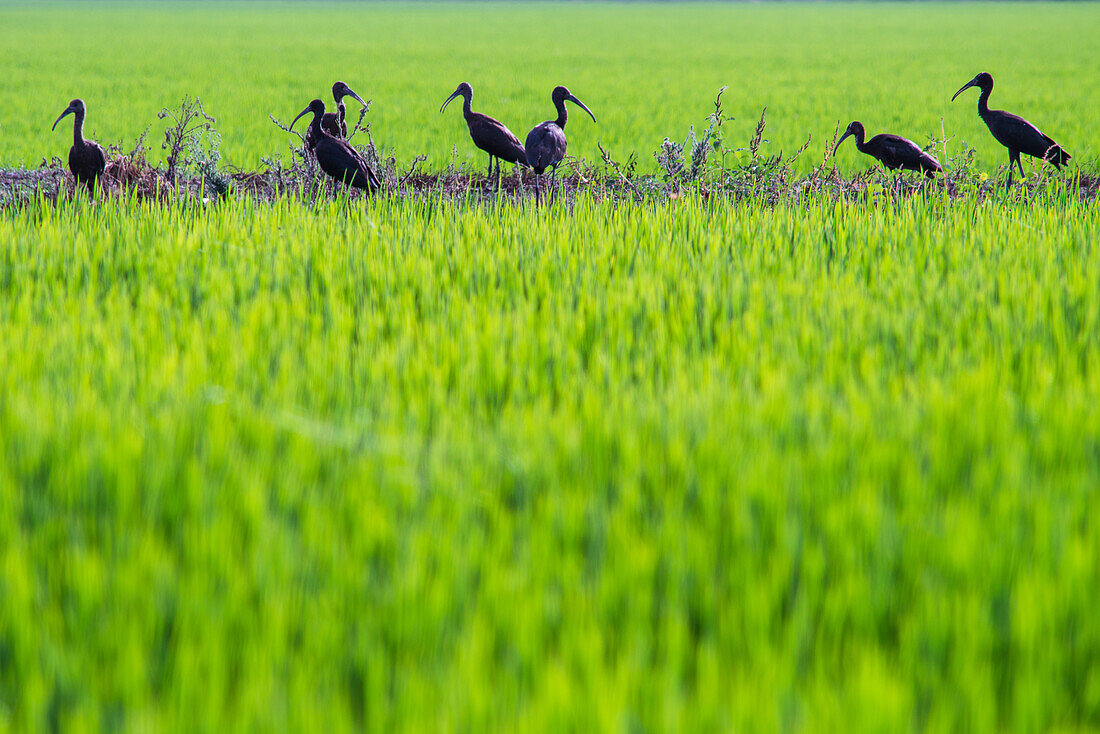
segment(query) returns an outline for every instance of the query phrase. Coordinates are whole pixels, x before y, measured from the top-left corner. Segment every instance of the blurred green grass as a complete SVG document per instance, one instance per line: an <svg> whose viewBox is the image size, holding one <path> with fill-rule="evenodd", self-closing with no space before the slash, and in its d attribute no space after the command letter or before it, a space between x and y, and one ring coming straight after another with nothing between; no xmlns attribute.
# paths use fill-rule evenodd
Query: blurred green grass
<svg viewBox="0 0 1100 734"><path fill-rule="evenodd" d="M67 137L48 128L72 96L83 96L90 106L88 133L129 146L151 124L153 143L162 132L155 113L186 95L199 96L218 120L227 164L255 168L262 157L287 152L287 137L268 122L269 113L287 122L314 96L328 97L332 82L342 78L372 102L373 137L405 161L422 152L436 170L457 157L481 165L456 109L439 115L438 107L461 80L475 89L475 108L500 118L520 136L553 113L548 96L555 85L565 84L595 111L599 124L578 117L570 128L570 153L595 160L598 140L620 160L635 153L648 167L664 136L682 141L689 125L703 122L718 87L730 85L726 111L738 118L747 143L762 107L768 105L772 151L792 152L812 134L815 141L802 166L819 157L836 124L861 119L870 133L897 132L922 143L945 128L954 154L963 140L980 150L980 163L992 172L1008 158L980 122L971 96L951 105L949 96L981 69L993 73L997 83L992 105L1022 114L1065 146L1081 164L1096 162L1095 130L1100 126L1100 65L1093 47L1100 28L1100 5L1093 3L644 4L488 3L163 3L7 4L0 6L0 63L6 82L0 94L0 166L32 165L67 150ZM841 166L866 168L867 161L851 147L840 151Z"/></svg>
<svg viewBox="0 0 1100 734"><path fill-rule="evenodd" d="M1100 536L1095 509L1100 477L1100 217L1095 206L1048 187L975 201L919 197L837 204L825 196L775 208L686 198L631 207L581 197L568 208L385 198L360 202L232 199L206 205L36 200L0 214L0 730L416 730L1083 731L1100 729ZM599 139L618 157L648 152L702 120L719 85L748 138L762 104L769 104L768 138L786 151L853 118L921 140L944 122L994 169L1003 157L967 101L948 104L949 95L982 68L996 75L995 104L1028 116L1084 163L1095 159L1097 4L824 5L164 4L0 5L1 164L18 166L66 151L68 134L47 129L72 95L89 100L89 133L130 143L165 104L194 93L218 119L227 162L249 168L287 144L266 114L288 119L340 77L373 101L374 137L405 159L425 150L438 169L452 152L480 167L457 112L437 107L463 78L475 86L475 104L520 132L549 115L549 88L565 82L601 119L569 126L572 153L592 157ZM840 165L868 166L850 147Z"/></svg>
<svg viewBox="0 0 1100 734"><path fill-rule="evenodd" d="M772 209L686 198L660 205L610 207L581 196L570 209L372 199L362 205L228 202L209 207L43 201L0 217L0 657L0 728L15 730L426 730L1085 731L1100 726L1099 528L1095 509L1100 476L1100 218L1094 205L1043 194L1033 200L836 204L823 200Z"/></svg>

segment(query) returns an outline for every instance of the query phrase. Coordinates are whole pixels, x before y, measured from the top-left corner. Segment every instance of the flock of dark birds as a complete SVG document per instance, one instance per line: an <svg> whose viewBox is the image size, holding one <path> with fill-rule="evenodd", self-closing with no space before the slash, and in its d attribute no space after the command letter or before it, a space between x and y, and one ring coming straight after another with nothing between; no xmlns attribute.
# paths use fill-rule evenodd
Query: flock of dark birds
<svg viewBox="0 0 1100 734"><path fill-rule="evenodd" d="M488 175L492 176L495 162L498 177L501 161L531 168L536 175L536 198L540 195L540 177L548 169L554 171L566 155L567 141L564 131L568 116L564 102L570 101L582 108L596 122L592 111L563 85L552 90L551 98L557 112L557 117L534 126L523 143L503 124L491 117L472 111L472 86L463 81L442 105L440 113L457 97L463 97L463 112L473 143L489 155ZM373 192L380 187L380 181L363 156L346 142L345 106L343 100L347 95L355 98L365 107L366 103L342 81L337 81L332 89L336 113L326 113L324 101L315 98L291 123L290 130L298 119L311 112L313 116L305 140L322 170L332 178L348 186Z"/></svg>
<svg viewBox="0 0 1100 734"><path fill-rule="evenodd" d="M1009 112L990 109L987 104L993 88L993 77L988 73L982 71L953 95L952 102L967 88L978 87L981 91L978 102L978 112L995 139L1007 148L1009 156L1008 185L1011 185L1013 163L1024 177L1020 156L1025 154L1050 162L1058 169L1072 158L1054 141L1025 119ZM858 150L877 159L889 170L901 169L921 172L930 178L943 169L936 159L911 140L893 134L879 134L864 143L865 132L862 124L855 120L848 127L836 146L849 136L854 136Z"/></svg>
<svg viewBox="0 0 1100 734"><path fill-rule="evenodd" d="M548 168L553 174L565 156L567 143L564 129L568 118L565 101L573 102L595 120L594 114L564 86L555 87L551 96L558 117L535 125L523 144L504 124L489 116L472 110L472 87L463 81L441 106L441 113L456 96L463 98L463 114L474 144L489 155L489 176L493 174L494 162L499 177L501 161L531 168L536 175L536 197L540 196L540 178ZM336 112L327 112L322 99L314 99L290 124L292 130L296 121L309 113L313 116L305 135L306 144L325 174L344 185L371 192L380 188L381 181L363 156L347 143L344 97L351 97L365 107L367 103L345 83L337 81L332 88ZM1071 158L1056 142L1022 117L1003 111L990 109L987 104L993 88L993 76L983 71L956 92L952 101L970 87L979 87L978 113L996 140L1008 149L1009 158L1008 185L1012 183L1013 163L1024 177L1020 156L1024 154L1046 161L1059 168ZM943 170L936 158L909 139L894 134L879 134L866 141L863 124L855 120L847 127L836 148L849 136L854 137L858 150L877 159L888 169L917 171L931 178ZM82 137L86 108L82 99L74 99L54 123L53 130L66 115L74 115L74 142L68 157L69 167L77 182L93 189L106 167L106 155L98 144Z"/></svg>

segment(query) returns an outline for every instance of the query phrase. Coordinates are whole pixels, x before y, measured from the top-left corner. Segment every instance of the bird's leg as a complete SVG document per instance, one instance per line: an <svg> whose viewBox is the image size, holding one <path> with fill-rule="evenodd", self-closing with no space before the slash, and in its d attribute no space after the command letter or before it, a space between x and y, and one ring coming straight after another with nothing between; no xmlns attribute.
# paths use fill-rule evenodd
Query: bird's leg
<svg viewBox="0 0 1100 734"><path fill-rule="evenodd" d="M1008 173L1008 179L1007 188L1011 188L1013 172L1013 165L1015 161L1015 156L1014 152L1009 150L1010 161Z"/></svg>
<svg viewBox="0 0 1100 734"><path fill-rule="evenodd" d="M1016 163L1020 173L1022 179L1026 179L1026 175L1022 168L1021 158L1019 153L1017 151L1016 158Z"/></svg>

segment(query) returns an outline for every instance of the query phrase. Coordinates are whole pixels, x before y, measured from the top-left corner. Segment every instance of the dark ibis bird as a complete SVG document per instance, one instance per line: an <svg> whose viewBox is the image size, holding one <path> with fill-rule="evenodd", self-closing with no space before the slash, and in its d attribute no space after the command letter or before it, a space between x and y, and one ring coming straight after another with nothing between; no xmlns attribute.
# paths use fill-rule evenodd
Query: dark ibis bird
<svg viewBox="0 0 1100 734"><path fill-rule="evenodd" d="M362 156L345 142L322 129L321 122L325 112L325 104L319 99L315 99L290 123L291 130L298 119L309 113L314 115L306 138L314 140L312 149L322 170L329 176L346 185L356 188L373 192L381 186L376 175Z"/></svg>
<svg viewBox="0 0 1100 734"><path fill-rule="evenodd" d="M463 114L469 129L470 135L476 146L487 153L489 157L489 175L492 175L494 159L497 163L497 171L499 176L500 161L527 165L525 149L516 136L502 123L487 115L472 111L472 87L463 81L443 104L440 109L442 113L452 100L459 96L463 97Z"/></svg>
<svg viewBox="0 0 1100 734"><path fill-rule="evenodd" d="M1022 117L1003 111L989 109L988 102L994 84L992 76L983 71L958 90L952 98L952 102L965 90L971 87L978 87L981 91L978 101L978 114L987 125L994 138L1008 149L1010 162L1008 184L1011 185L1013 162L1018 167L1021 177L1025 176L1020 159L1021 153L1048 161L1058 168L1069 161L1071 156L1060 147L1056 142Z"/></svg>
<svg viewBox="0 0 1100 734"><path fill-rule="evenodd" d="M834 148L834 154L844 140L850 136L854 137L858 150L877 159L889 170L901 169L921 172L930 178L943 169L938 161L914 142L901 136L890 134L878 134L865 143L865 129L860 121L852 121Z"/></svg>
<svg viewBox="0 0 1100 734"><path fill-rule="evenodd" d="M70 170L78 182L88 187L89 191L93 190L99 178L105 172L106 160L104 151L96 142L83 139L83 125L86 113L86 107L83 99L73 99L51 127L55 130L58 123L69 114L74 114L74 142L69 152L68 161Z"/></svg>
<svg viewBox="0 0 1100 734"><path fill-rule="evenodd" d="M334 137L341 139L347 139L347 130L345 120L346 108L342 98L349 96L357 100L365 108L367 103L343 81L338 81L333 84L332 90L336 111L324 113L320 127Z"/></svg>
<svg viewBox="0 0 1100 734"><path fill-rule="evenodd" d="M594 114L564 86L557 86L552 93L552 100L558 114L556 119L543 122L533 128L526 137L525 146L528 164L539 177L548 167L555 171L566 154L567 141L564 131L567 119L566 101L570 101L582 108L596 122ZM539 179L535 178L537 188ZM536 187L536 196L540 192Z"/></svg>

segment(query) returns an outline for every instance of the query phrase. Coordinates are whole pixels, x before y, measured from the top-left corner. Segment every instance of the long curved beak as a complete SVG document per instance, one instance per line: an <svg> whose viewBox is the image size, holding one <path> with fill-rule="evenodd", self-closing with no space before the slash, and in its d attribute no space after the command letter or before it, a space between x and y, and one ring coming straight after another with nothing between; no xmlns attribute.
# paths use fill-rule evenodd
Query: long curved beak
<svg viewBox="0 0 1100 734"><path fill-rule="evenodd" d="M838 141L834 149L833 154L834 156L839 148L841 143L848 137L852 135L852 133L850 130L846 130L846 131L841 137Z"/></svg>
<svg viewBox="0 0 1100 734"><path fill-rule="evenodd" d="M586 105L577 98L571 94L566 97L566 100L571 101L580 107L586 112L587 112L594 122L596 122L596 118Z"/></svg>
<svg viewBox="0 0 1100 734"><path fill-rule="evenodd" d="M977 85L977 77L973 79L957 91L953 96L951 101L953 101L965 90L969 88Z"/></svg>
<svg viewBox="0 0 1100 734"><path fill-rule="evenodd" d="M75 110L71 107L69 107L60 115L52 126L51 130L55 130L58 123L65 117L70 114L74 113Z"/></svg>
<svg viewBox="0 0 1100 734"><path fill-rule="evenodd" d="M367 103L355 92L348 87L347 93L349 97L350 96L358 101L363 107L367 107Z"/></svg>
<svg viewBox="0 0 1100 734"><path fill-rule="evenodd" d="M450 95L440 108L440 112L443 112L446 107L452 100L459 96L459 92L456 88L456 91Z"/></svg>
<svg viewBox="0 0 1100 734"><path fill-rule="evenodd" d="M296 116L290 125L288 129L292 130L294 125L297 121L299 119L311 111L311 109L308 105L303 111Z"/></svg>

